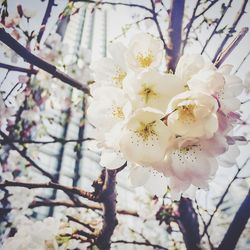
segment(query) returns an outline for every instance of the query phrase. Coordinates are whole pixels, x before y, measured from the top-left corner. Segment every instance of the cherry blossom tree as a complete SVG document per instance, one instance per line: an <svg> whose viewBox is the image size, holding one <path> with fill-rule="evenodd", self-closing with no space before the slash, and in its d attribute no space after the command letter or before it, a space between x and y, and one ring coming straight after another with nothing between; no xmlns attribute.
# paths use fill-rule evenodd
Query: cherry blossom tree
<svg viewBox="0 0 250 250"><path fill-rule="evenodd" d="M53 0L41 1L44 6L41 19L35 7L19 1L0 0L1 21L0 26L0 157L1 247L6 250L63 249L186 249L248 249L250 205L249 186L249 109L249 71L241 73L248 61L250 53L240 46L248 40L248 28L242 20L249 20L249 0L200 0L190 1L180 0L114 1L71 0L62 2ZM85 8L93 15L97 12L105 13L113 8L131 14L133 22L129 23L129 17L125 21L120 33L106 44L108 55L98 60L90 56L96 48L89 49L78 46L73 55L69 53L72 44L67 44L64 39L66 26ZM85 156L83 146L96 157L90 164L90 173L98 173L87 188L79 184L81 161ZM74 145L71 183L62 180L62 165L66 145ZM46 149L49 155L49 144L59 148L56 170L52 169L39 154ZM66 133L75 116L79 118L78 131L69 140ZM126 199L126 189L132 190L132 199ZM58 124L64 125L64 129L60 137Z"/></svg>

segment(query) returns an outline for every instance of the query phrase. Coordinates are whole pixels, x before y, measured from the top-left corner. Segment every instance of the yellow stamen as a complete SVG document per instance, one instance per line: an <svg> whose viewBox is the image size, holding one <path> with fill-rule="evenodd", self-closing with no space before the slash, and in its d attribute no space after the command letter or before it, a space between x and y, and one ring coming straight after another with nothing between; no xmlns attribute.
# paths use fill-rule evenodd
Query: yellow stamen
<svg viewBox="0 0 250 250"><path fill-rule="evenodd" d="M112 79L118 87L122 88L122 83L127 74L126 72L121 70L122 69L118 69L116 72L116 73L112 78Z"/></svg>
<svg viewBox="0 0 250 250"><path fill-rule="evenodd" d="M139 67L145 68L150 66L153 61L153 56L151 51L150 51L146 54L138 53L136 57L136 59L138 63L141 66Z"/></svg>
<svg viewBox="0 0 250 250"><path fill-rule="evenodd" d="M177 109L179 113L179 119L180 121L190 123L188 122L193 122L195 121L195 117L193 112L195 107L195 105L189 104L190 105L182 106L178 107Z"/></svg>
<svg viewBox="0 0 250 250"><path fill-rule="evenodd" d="M146 124L142 122L140 122L140 126L135 132L137 135L138 136L142 138L144 142L145 141L149 140L149 138L153 136L157 136L157 134L154 129L155 125L155 121L152 122L147 124Z"/></svg>
<svg viewBox="0 0 250 250"><path fill-rule="evenodd" d="M142 87L142 88L138 94L140 95L146 105L149 101L149 100L157 97L157 93L153 90L152 86L150 86L146 84L145 83Z"/></svg>
<svg viewBox="0 0 250 250"><path fill-rule="evenodd" d="M122 108L123 107L113 107L113 111L112 112L113 116L120 119L124 119L124 114Z"/></svg>

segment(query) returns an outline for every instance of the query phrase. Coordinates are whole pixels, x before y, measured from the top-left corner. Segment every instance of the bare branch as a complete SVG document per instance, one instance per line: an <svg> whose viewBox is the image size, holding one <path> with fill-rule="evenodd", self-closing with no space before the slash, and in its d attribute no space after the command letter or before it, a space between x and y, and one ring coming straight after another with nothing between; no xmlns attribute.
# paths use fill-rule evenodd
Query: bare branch
<svg viewBox="0 0 250 250"><path fill-rule="evenodd" d="M199 247L200 239L198 218L196 213L192 205L192 201L186 198L182 197L180 201L179 207L178 210L180 214L179 219L178 217L177 222L181 231L183 235L183 237L187 250L196 250L200 249Z"/></svg>
<svg viewBox="0 0 250 250"><path fill-rule="evenodd" d="M0 40L19 55L26 61L31 64L34 65L50 74L54 77L71 86L72 87L76 88L88 94L89 94L89 89L87 85L77 81L58 69L53 65L34 55L30 52L23 46L19 43L12 37L2 28L0 28Z"/></svg>
<svg viewBox="0 0 250 250"><path fill-rule="evenodd" d="M212 38L216 33L217 29L225 15L228 9L230 8L233 1L234 0L230 0L225 8L224 8L222 13L219 19L218 19L214 28L208 39L207 39L205 44L202 49L201 53L202 55L205 50L207 46Z"/></svg>
<svg viewBox="0 0 250 250"><path fill-rule="evenodd" d="M37 37L37 41L39 44L41 40L44 32L45 31L45 27L49 18L50 17L53 6L58 6L56 5L54 0L49 0L48 3L44 16L42 21L40 30Z"/></svg>
<svg viewBox="0 0 250 250"><path fill-rule="evenodd" d="M167 59L167 69L170 70L174 72L175 70L176 65L179 59L182 37L182 23L183 19L184 11L185 0L181 0L175 1L177 0L172 0L171 8L169 25L168 30L168 34L169 40L167 45L169 50L168 52Z"/></svg>
<svg viewBox="0 0 250 250"><path fill-rule="evenodd" d="M150 243L146 242L132 241L121 240L118 240L110 242L113 244L125 244L138 245L142 245L152 247L158 249L168 250L168 248L155 244Z"/></svg>
<svg viewBox="0 0 250 250"><path fill-rule="evenodd" d="M218 2L219 2L219 0L215 0L213 1L201 12L197 15L195 16L195 20L196 19L205 14L212 6Z"/></svg>
<svg viewBox="0 0 250 250"><path fill-rule="evenodd" d="M111 239L111 237L115 228L118 223L116 215L116 192L115 188L116 184L116 170L106 170L106 176L102 194L101 198L103 205L103 225L101 230L98 236L96 241L96 245L102 250L106 250L110 249Z"/></svg>
<svg viewBox="0 0 250 250"><path fill-rule="evenodd" d="M224 237L224 238L217 249L220 250L225 250L223 249L231 250L235 249L237 243L247 223L250 216L250 191L249 191L246 197L235 215L233 220L230 225Z"/></svg>
<svg viewBox="0 0 250 250"><path fill-rule="evenodd" d="M18 67L16 66L3 63L0 63L0 68L2 68L6 69L10 71L16 71L24 73L33 74L37 74L38 70L26 68Z"/></svg>
<svg viewBox="0 0 250 250"><path fill-rule="evenodd" d="M229 39L233 34L236 30L236 28L240 20L245 12L246 7L248 2L248 0L244 0L244 1L238 14L235 19L235 20L232 25L229 29L228 33L227 34L224 38L222 42L216 52L214 57L213 62L218 58L220 53L221 53L224 48L225 45Z"/></svg>
<svg viewBox="0 0 250 250"><path fill-rule="evenodd" d="M195 14L196 16L196 12L200 4L201 0L197 0L197 2L195 6L193 11L192 16L190 19L190 20L187 25L186 28L187 29L185 38L183 42L182 48L182 52L181 54L185 53L184 52L184 50L188 41L190 31L194 21L195 21L196 17Z"/></svg>
<svg viewBox="0 0 250 250"><path fill-rule="evenodd" d="M93 3L97 5L95 6L102 5L106 5L121 6L134 7L143 9L147 11L151 12L151 9L147 8L146 6L137 4L133 4L122 2L116 2L102 1L86 0L73 0L73 2L80 2Z"/></svg>
<svg viewBox="0 0 250 250"><path fill-rule="evenodd" d="M237 178L242 169L246 166L250 159L250 158L248 158L241 167L239 167L236 173L233 178L229 183L226 189L220 199L216 206L214 211L210 217L210 218L206 224L204 228L204 230L202 234L201 233L201 238L205 235L208 229L208 228L210 225L214 216L218 210L221 205L224 201L225 198L228 193L231 186Z"/></svg>
<svg viewBox="0 0 250 250"><path fill-rule="evenodd" d="M220 66L226 59L234 49L240 42L244 37L248 31L250 29L247 27L243 27L245 28L242 28L238 35L235 38L229 45L229 46L218 55L218 57L213 60L214 64L217 68L220 67Z"/></svg>
<svg viewBox="0 0 250 250"><path fill-rule="evenodd" d="M40 201L36 200L32 202L29 206L31 208L33 208L43 206L48 206L48 207L52 206L56 206L73 207L80 207L88 209L102 211L103 207L99 204L85 204L81 202L73 203L74 202L64 201L56 201L48 199L44 199L46 200ZM123 209L117 209L117 213L121 215L126 215L130 216L139 217L139 215L136 211Z"/></svg>
<svg viewBox="0 0 250 250"><path fill-rule="evenodd" d="M84 198L86 198L92 201L98 201L98 198L90 192L85 191L77 187L72 187L61 185L57 183L52 182L44 183L33 183L25 182L7 181L7 180L2 183L0 183L0 189L2 189L8 187L22 187L30 189L45 188L50 188L63 191L67 193L70 193L78 195Z"/></svg>
<svg viewBox="0 0 250 250"><path fill-rule="evenodd" d="M52 180L54 179L54 176L49 173L43 169L28 156L27 156L23 150L21 150L16 146L12 143L9 143L10 147L19 153L19 155L20 155L30 163L34 168L38 170L47 177ZM4 133L1 131L0 130L0 135L5 139L3 140L7 140L8 138L8 136Z"/></svg>
<svg viewBox="0 0 250 250"><path fill-rule="evenodd" d="M234 74L238 73L238 71L239 71L241 67L249 56L250 56L250 50L249 50L245 57L244 57L239 65L235 71Z"/></svg>

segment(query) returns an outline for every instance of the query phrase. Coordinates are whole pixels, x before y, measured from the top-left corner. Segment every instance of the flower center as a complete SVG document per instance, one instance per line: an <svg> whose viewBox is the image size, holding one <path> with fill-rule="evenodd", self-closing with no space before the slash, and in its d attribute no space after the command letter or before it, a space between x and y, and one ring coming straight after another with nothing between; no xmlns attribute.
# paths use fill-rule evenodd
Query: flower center
<svg viewBox="0 0 250 250"><path fill-rule="evenodd" d="M153 55L151 51L147 51L149 52L145 54L139 53L137 54L136 59L138 63L141 66L139 67L145 68L150 66L153 61Z"/></svg>
<svg viewBox="0 0 250 250"><path fill-rule="evenodd" d="M182 106L181 106L177 108L179 115L179 120L185 123L190 123L196 121L195 116L193 110L194 112L195 105L191 104L188 105Z"/></svg>
<svg viewBox="0 0 250 250"><path fill-rule="evenodd" d="M144 102L145 103L147 104L149 101L149 100L157 97L157 93L154 91L152 87L146 84L145 83L142 87L142 88L138 94L140 95Z"/></svg>
<svg viewBox="0 0 250 250"><path fill-rule="evenodd" d="M122 109L123 108L118 106L116 107L112 107L112 112L113 116L120 119L124 119L124 114Z"/></svg>
<svg viewBox="0 0 250 250"><path fill-rule="evenodd" d="M120 69L117 69L116 73L112 78L112 79L118 87L122 88L122 83L127 74L127 73L119 68Z"/></svg>
<svg viewBox="0 0 250 250"><path fill-rule="evenodd" d="M140 122L140 126L139 127L135 132L135 134L143 139L143 141L145 141L149 140L150 137L157 136L157 132L156 134L154 127L155 127L155 122L157 121L154 121L146 124L142 122Z"/></svg>

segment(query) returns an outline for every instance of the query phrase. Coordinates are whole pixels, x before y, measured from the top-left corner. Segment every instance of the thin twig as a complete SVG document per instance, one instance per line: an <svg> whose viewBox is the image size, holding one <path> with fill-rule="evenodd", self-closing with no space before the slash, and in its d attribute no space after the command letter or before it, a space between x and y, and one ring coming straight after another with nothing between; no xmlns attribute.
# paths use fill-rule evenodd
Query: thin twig
<svg viewBox="0 0 250 250"><path fill-rule="evenodd" d="M0 189L2 189L8 187L22 187L30 189L43 188L50 188L60 190L66 192L67 192L78 195L84 198L86 198L92 201L98 201L98 198L90 192L85 191L77 187L73 187L67 186L52 182L44 183L33 183L25 182L7 181L7 180L2 183L0 183Z"/></svg>
<svg viewBox="0 0 250 250"><path fill-rule="evenodd" d="M196 12L200 4L201 0L197 0L196 4L195 6L191 17L190 20L186 26L186 30L187 29L184 41L183 42L181 55L182 54L184 53L184 50L188 41L190 31L194 21L196 18Z"/></svg>
<svg viewBox="0 0 250 250"><path fill-rule="evenodd" d="M201 53L202 55L208 45L213 36L216 34L217 29L225 15L228 9L230 8L233 1L234 0L230 0L225 8L224 8L222 13L219 19L218 19L214 28L208 39L207 39L203 48L202 49Z"/></svg>
<svg viewBox="0 0 250 250"><path fill-rule="evenodd" d="M51 13L53 6L58 6L56 5L54 0L48 0L48 4L42 21L40 30L37 37L37 41L39 44L41 40L45 30L46 25L51 14Z"/></svg>
<svg viewBox="0 0 250 250"><path fill-rule="evenodd" d="M250 55L250 49L239 65L235 71L234 74L238 73L239 70L246 60Z"/></svg>
<svg viewBox="0 0 250 250"><path fill-rule="evenodd" d="M0 68L8 69L10 71L16 71L24 73L35 74L37 74L38 70L26 68L24 68L16 66L3 63L0 63Z"/></svg>
<svg viewBox="0 0 250 250"><path fill-rule="evenodd" d="M0 28L0 40L19 55L26 61L31 64L34 65L50 74L54 77L71 86L72 87L76 88L88 94L89 94L89 89L87 85L77 81L63 72L58 69L53 65L36 56L30 52L23 46L19 43L10 35L2 28Z"/></svg>
<svg viewBox="0 0 250 250"><path fill-rule="evenodd" d="M36 169L46 176L50 179L53 180L54 178L55 177L43 169L28 156L27 156L23 150L21 150L16 146L12 143L9 143L9 144L13 150L17 151L21 157L22 156L25 159ZM0 134L6 141L8 138L8 136L4 133L1 131L0 130Z"/></svg>
<svg viewBox="0 0 250 250"><path fill-rule="evenodd" d="M112 241L111 244L125 244L140 245L152 247L158 249L168 250L169 249L160 245L150 243L146 242L133 241L119 240L115 240L117 241Z"/></svg>
<svg viewBox="0 0 250 250"><path fill-rule="evenodd" d="M221 51L221 53L217 55L219 56L213 60L214 65L218 68L226 59L236 47L244 37L247 33L249 29L248 27L243 27L245 28L242 28L238 35L235 38L229 45L225 50Z"/></svg>
<svg viewBox="0 0 250 250"><path fill-rule="evenodd" d="M233 177L233 178L229 183L226 189L220 199L215 208L215 209L211 215L210 218L206 224L206 227L205 225L202 235L201 233L201 238L205 235L213 219L213 218L221 205L224 201L225 198L228 193L231 186L237 178L242 169L245 167L250 159L249 157L240 168L239 166L238 169L236 173Z"/></svg>
<svg viewBox="0 0 250 250"><path fill-rule="evenodd" d="M102 5L106 5L121 6L134 7L143 9L147 11L151 12L151 9L146 7L147 6L137 4L133 4L122 2L117 2L101 1L85 0L73 0L73 2L80 2L93 3L97 5L95 6Z"/></svg>
<svg viewBox="0 0 250 250"><path fill-rule="evenodd" d="M225 45L229 39L233 34L236 30L236 28L238 24L244 13L246 13L245 11L248 1L249 0L244 0L244 1L239 12L238 13L232 25L229 29L228 33L227 34L224 38L216 52L214 57L213 62L218 58L224 48Z"/></svg>

